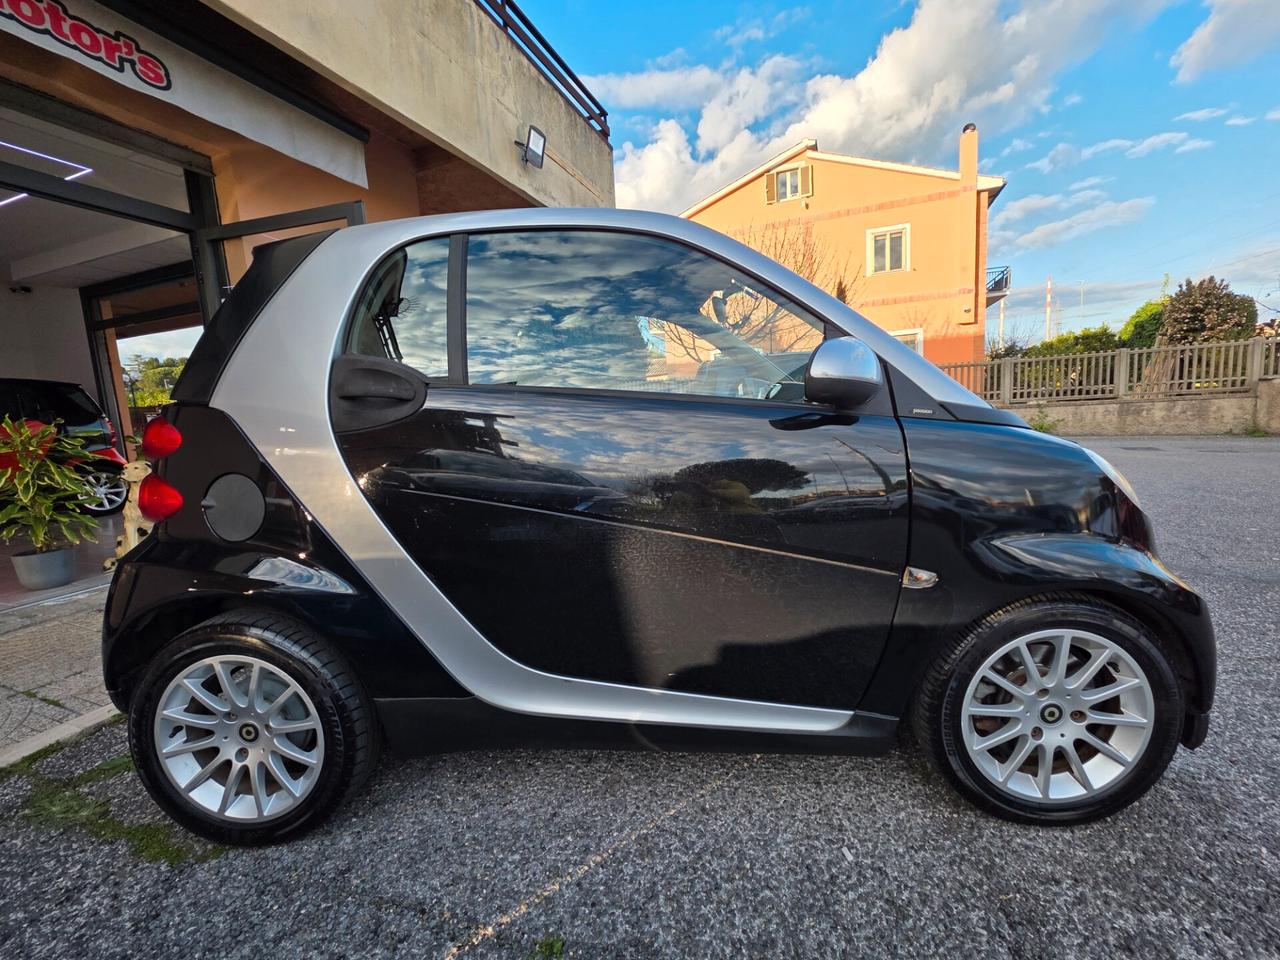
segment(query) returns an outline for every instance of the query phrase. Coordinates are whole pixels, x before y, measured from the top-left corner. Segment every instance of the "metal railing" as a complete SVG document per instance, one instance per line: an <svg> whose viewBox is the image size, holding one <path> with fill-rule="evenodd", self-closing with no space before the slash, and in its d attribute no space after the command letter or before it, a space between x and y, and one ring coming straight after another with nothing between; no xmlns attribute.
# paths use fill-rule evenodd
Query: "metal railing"
<svg viewBox="0 0 1280 960"><path fill-rule="evenodd" d="M941 365L941 369L972 391L993 403L1008 405L1055 401L1164 397L1242 393L1251 391L1261 377L1280 377L1280 346L1275 338L1256 337L1251 340L1132 349L1041 357L1020 357L974 363Z"/></svg>
<svg viewBox="0 0 1280 960"><path fill-rule="evenodd" d="M603 106L533 24L528 17L513 0L473 0L477 5L501 28L528 59L535 64L565 98L581 113L588 124L607 140L609 136L608 114Z"/></svg>
<svg viewBox="0 0 1280 960"><path fill-rule="evenodd" d="M986 272L986 291L990 295L1007 293L1011 285L1011 268L1007 266L989 267Z"/></svg>

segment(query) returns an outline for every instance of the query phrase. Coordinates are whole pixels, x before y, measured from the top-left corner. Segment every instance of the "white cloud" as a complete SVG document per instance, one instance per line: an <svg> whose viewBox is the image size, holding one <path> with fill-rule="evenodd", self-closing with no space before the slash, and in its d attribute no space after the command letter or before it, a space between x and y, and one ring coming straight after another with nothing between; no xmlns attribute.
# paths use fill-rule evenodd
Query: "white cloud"
<svg viewBox="0 0 1280 960"><path fill-rule="evenodd" d="M998 230L1010 224L1026 218L1046 209L1055 209L1061 206L1063 199L1061 194L1048 195L1033 194L1004 203L990 221L991 230Z"/></svg>
<svg viewBox="0 0 1280 960"><path fill-rule="evenodd" d="M1125 151L1125 156L1131 158L1139 158L1154 152L1184 144L1190 139L1188 134L1181 132L1166 132L1149 136L1135 144Z"/></svg>
<svg viewBox="0 0 1280 960"><path fill-rule="evenodd" d="M867 64L853 75L823 74L801 82L798 71L766 73L764 66L720 70L721 83L711 83L697 67L682 67L670 76L654 76L661 71L590 78L587 82L612 109L661 107L660 92L670 96L673 111L716 103L699 118L697 133L677 134L675 121L654 124L648 144L624 143L617 153L616 174L618 205L645 205L675 211L724 185L756 164L806 138L816 138L823 149L895 160L954 164L955 141L964 122L976 122L987 134L1008 130L1032 116L1053 97L1057 75L1092 52L1107 36L1098 23L1117 29L1151 13L1168 0L1152 0L1136 5L1126 0L1021 0L1011 13L1009 0L919 0L907 25L888 32Z"/></svg>
<svg viewBox="0 0 1280 960"><path fill-rule="evenodd" d="M1033 145L1030 141L1019 138L1015 138L998 154L1002 158L1016 152L1022 152L1030 149Z"/></svg>
<svg viewBox="0 0 1280 960"><path fill-rule="evenodd" d="M759 18L738 21L733 24L721 26L713 32L715 39L735 49L749 42L759 42L772 38L792 24L806 19L812 14L808 7L801 6L780 11L767 23Z"/></svg>
<svg viewBox="0 0 1280 960"><path fill-rule="evenodd" d="M1257 120L1257 116L1244 116L1238 115L1232 117L1225 121L1226 126L1246 126L1252 124Z"/></svg>
<svg viewBox="0 0 1280 960"><path fill-rule="evenodd" d="M1032 194L1007 202L991 219L990 224L992 231L1001 232L1009 225L1028 218L1034 218L1037 214L1047 211L1072 209L1105 200L1107 195L1104 191L1093 189L1071 191L1066 194Z"/></svg>
<svg viewBox="0 0 1280 960"><path fill-rule="evenodd" d="M1267 112L1264 118L1268 121L1280 121L1280 106Z"/></svg>
<svg viewBox="0 0 1280 960"><path fill-rule="evenodd" d="M1042 224L1024 233L1011 238L1001 246L1002 251L1015 252L1046 248L1100 230L1131 223L1141 218L1154 203L1154 198L1144 197L1119 202L1107 200L1062 219Z"/></svg>
<svg viewBox="0 0 1280 960"><path fill-rule="evenodd" d="M1062 102L1062 107L1068 107L1076 105L1082 102L1084 98L1079 94L1074 92L1065 96Z"/></svg>
<svg viewBox="0 0 1280 960"><path fill-rule="evenodd" d="M1113 138L1093 144L1081 151L1081 158L1087 160L1097 155L1119 149L1130 148L1133 144L1132 140L1117 138Z"/></svg>
<svg viewBox="0 0 1280 960"><path fill-rule="evenodd" d="M1095 187L1113 180L1115 178L1108 176L1092 176L1075 182L1070 185L1071 191L1080 191Z"/></svg>
<svg viewBox="0 0 1280 960"><path fill-rule="evenodd" d="M782 55L768 57L758 68L742 68L725 77L722 86L706 101L697 128L697 149L701 154L718 151L746 132L751 125L773 113L785 104L798 102L801 87L796 81L801 65L798 61Z"/></svg>
<svg viewBox="0 0 1280 960"><path fill-rule="evenodd" d="M1202 122L1227 114L1229 109L1220 107L1212 107L1210 108L1204 108L1184 113L1174 118L1175 122L1185 121Z"/></svg>
<svg viewBox="0 0 1280 960"><path fill-rule="evenodd" d="M1193 138L1185 142L1176 148L1175 153L1181 154L1207 148L1213 146L1214 141L1198 138Z"/></svg>
<svg viewBox="0 0 1280 960"><path fill-rule="evenodd" d="M1189 82L1209 70L1246 63L1265 51L1280 38L1280 4L1272 0L1205 0L1210 14L1177 50L1169 61L1178 71L1176 78L1179 82Z"/></svg>
<svg viewBox="0 0 1280 960"><path fill-rule="evenodd" d="M1046 173L1077 163L1081 156L1079 148L1067 143L1059 143L1039 160L1026 164L1027 168Z"/></svg>
<svg viewBox="0 0 1280 960"><path fill-rule="evenodd" d="M680 109L699 107L724 85L725 79L722 73L704 65L658 68L627 74L607 74L583 77L583 82L597 97L611 109L647 109L657 107Z"/></svg>

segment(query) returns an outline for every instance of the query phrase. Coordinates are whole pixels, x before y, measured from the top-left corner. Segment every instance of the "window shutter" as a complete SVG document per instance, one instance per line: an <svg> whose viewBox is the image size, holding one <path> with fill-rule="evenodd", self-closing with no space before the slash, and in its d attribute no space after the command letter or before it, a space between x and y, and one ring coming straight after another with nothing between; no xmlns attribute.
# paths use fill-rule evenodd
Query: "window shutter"
<svg viewBox="0 0 1280 960"><path fill-rule="evenodd" d="M812 179L812 168L809 164L799 167L799 195L803 197L812 196L813 192Z"/></svg>
<svg viewBox="0 0 1280 960"><path fill-rule="evenodd" d="M771 204L775 203L777 199L776 192L777 182L777 177L776 173L770 172L765 178L766 203Z"/></svg>

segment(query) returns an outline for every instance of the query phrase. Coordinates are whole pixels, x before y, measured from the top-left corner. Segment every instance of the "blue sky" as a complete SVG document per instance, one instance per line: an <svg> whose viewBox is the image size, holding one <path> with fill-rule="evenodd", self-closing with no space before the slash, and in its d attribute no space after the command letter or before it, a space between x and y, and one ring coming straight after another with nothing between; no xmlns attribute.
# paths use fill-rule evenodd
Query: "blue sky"
<svg viewBox="0 0 1280 960"><path fill-rule="evenodd" d="M1054 277L1055 319L1063 329L1124 320L1136 305L1159 292L1166 271L1174 281L1214 273L1275 309L1280 303L1280 0L940 0L809 3L598 3L585 0L526 0L527 13L610 111L619 204L676 212L805 136L815 137L824 150L899 161L954 167L957 135L966 121L980 125L984 171L1005 176L1009 184L992 209L990 264L1011 264L1016 286L1005 311L1008 328L1034 338L1043 330L1045 278Z"/></svg>

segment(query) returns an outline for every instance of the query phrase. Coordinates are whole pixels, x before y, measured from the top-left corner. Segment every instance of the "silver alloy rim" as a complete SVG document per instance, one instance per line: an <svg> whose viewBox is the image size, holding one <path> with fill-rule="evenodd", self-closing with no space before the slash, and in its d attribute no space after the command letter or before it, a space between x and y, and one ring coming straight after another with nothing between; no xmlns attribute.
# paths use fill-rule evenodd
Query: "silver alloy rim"
<svg viewBox="0 0 1280 960"><path fill-rule="evenodd" d="M968 756L987 779L1014 798L1042 803L1080 800L1113 786L1134 768L1150 740L1155 714L1150 682L1136 661L1120 645L1095 633L1073 629L1049 629L1024 635L1003 645L982 664L967 688L962 713L963 740Z"/></svg>
<svg viewBox="0 0 1280 960"><path fill-rule="evenodd" d="M187 666L168 686L159 701L154 722L155 750L165 773L180 793L202 812L240 823L268 820L282 815L302 802L318 781L324 758L324 732L314 704L299 684L280 668L251 656L228 655L209 658Z"/></svg>
<svg viewBox="0 0 1280 960"><path fill-rule="evenodd" d="M84 499L85 506L90 510L104 512L113 510L122 505L128 497L128 483L122 475L102 472L96 472L85 475L92 491Z"/></svg>

